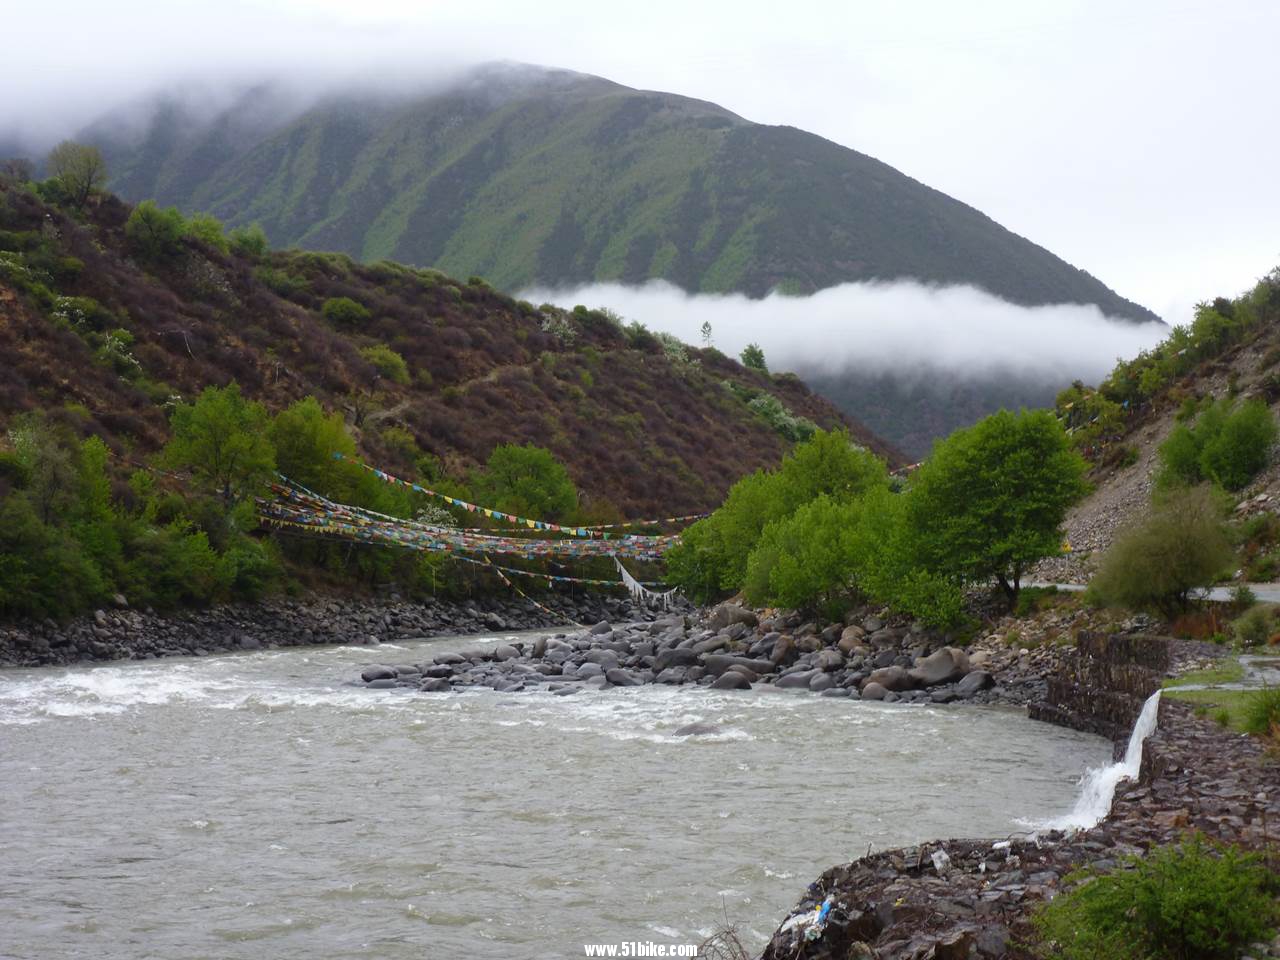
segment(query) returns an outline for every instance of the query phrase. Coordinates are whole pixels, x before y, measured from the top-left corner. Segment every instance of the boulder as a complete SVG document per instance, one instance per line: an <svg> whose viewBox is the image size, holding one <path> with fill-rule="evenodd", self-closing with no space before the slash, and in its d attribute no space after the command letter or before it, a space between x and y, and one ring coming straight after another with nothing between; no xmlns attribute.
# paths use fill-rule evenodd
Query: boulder
<svg viewBox="0 0 1280 960"><path fill-rule="evenodd" d="M819 669L826 671L834 671L844 667L844 657L839 650L832 648L827 648L818 652L814 661L814 665Z"/></svg>
<svg viewBox="0 0 1280 960"><path fill-rule="evenodd" d="M963 650L953 647L944 647L927 656L917 660L915 665L909 672L918 685L931 686L953 682L959 679L969 672L969 660Z"/></svg>
<svg viewBox="0 0 1280 960"><path fill-rule="evenodd" d="M703 721L698 721L683 726L675 730L672 735L675 736L692 736L713 734L721 732L721 727L715 723Z"/></svg>
<svg viewBox="0 0 1280 960"><path fill-rule="evenodd" d="M722 648L728 645L730 639L726 636L717 634L711 638L697 642L690 648L699 654L706 654Z"/></svg>
<svg viewBox="0 0 1280 960"><path fill-rule="evenodd" d="M517 658L521 655L519 650L515 647L509 644L501 644L496 647L493 652L494 658L500 662L505 662L505 661Z"/></svg>
<svg viewBox="0 0 1280 960"><path fill-rule="evenodd" d="M874 670L868 677L863 688L865 698L866 685L875 684L887 691L895 692L911 689L916 685L915 680L905 668L895 665Z"/></svg>
<svg viewBox="0 0 1280 960"><path fill-rule="evenodd" d="M847 655L857 647L861 647L863 639L866 635L865 631L860 627L856 625L847 626L842 632L837 645L841 652Z"/></svg>
<svg viewBox="0 0 1280 960"><path fill-rule="evenodd" d="M872 634L882 629L884 624L878 617L872 616L867 618L863 621L861 626L866 633Z"/></svg>
<svg viewBox="0 0 1280 960"><path fill-rule="evenodd" d="M773 671L773 664L767 660L762 660L727 654L709 654L703 660L707 673L716 676L720 675L731 667L743 667L757 674L769 673Z"/></svg>
<svg viewBox="0 0 1280 960"><path fill-rule="evenodd" d="M599 635L612 632L611 624L607 621L600 621L590 628L589 633L593 635Z"/></svg>
<svg viewBox="0 0 1280 960"><path fill-rule="evenodd" d="M361 679L367 683L372 683L379 680L389 679L394 680L397 676L396 670L392 667L384 665L374 665L364 669L361 674Z"/></svg>
<svg viewBox="0 0 1280 960"><path fill-rule="evenodd" d="M658 673L655 679L655 683L668 684L681 684L685 682L688 667L676 666L667 668Z"/></svg>
<svg viewBox="0 0 1280 960"><path fill-rule="evenodd" d="M616 686L635 686L640 685L640 681L629 672L618 667L614 667L605 672L606 679L612 684Z"/></svg>
<svg viewBox="0 0 1280 960"><path fill-rule="evenodd" d="M808 686L811 691L818 692L829 690L835 686L834 680L828 673L820 672L813 676L810 680Z"/></svg>
<svg viewBox="0 0 1280 960"><path fill-rule="evenodd" d="M711 688L716 690L743 689L751 689L751 684L749 680L740 673L734 670L728 670L722 674L711 684Z"/></svg>
<svg viewBox="0 0 1280 960"><path fill-rule="evenodd" d="M449 692L453 689L451 685L447 680L440 678L431 678L423 681L419 686L419 690L425 692Z"/></svg>
<svg viewBox="0 0 1280 960"><path fill-rule="evenodd" d="M678 666L692 666L698 663L699 656L696 652L688 648L677 647L663 650L657 654L654 665L656 670L660 672L669 667Z"/></svg>
<svg viewBox="0 0 1280 960"><path fill-rule="evenodd" d="M788 635L780 635L776 640L769 655L769 659L772 664L777 665L787 662L794 658L796 651L793 638Z"/></svg>
<svg viewBox="0 0 1280 960"><path fill-rule="evenodd" d="M740 605L725 601L714 608L708 620L708 626L713 630L719 630L736 623L742 623L749 627L754 627L759 623L758 618L754 612Z"/></svg>
<svg viewBox="0 0 1280 960"><path fill-rule="evenodd" d="M777 679L773 684L779 688L808 688L810 682L815 676L820 675L821 671L811 670L803 670L794 673L788 674Z"/></svg>
<svg viewBox="0 0 1280 960"><path fill-rule="evenodd" d="M440 665L456 665L465 662L463 657L456 653L443 653L433 657L433 663Z"/></svg>
<svg viewBox="0 0 1280 960"><path fill-rule="evenodd" d="M990 673L982 670L973 670L962 678L956 686L956 692L962 696L971 696L976 693L994 686L994 678Z"/></svg>
<svg viewBox="0 0 1280 960"><path fill-rule="evenodd" d="M889 691L879 683L868 681L862 688L860 694L862 700L884 700Z"/></svg>
<svg viewBox="0 0 1280 960"><path fill-rule="evenodd" d="M544 636L535 639L532 646L531 655L533 659L540 659L544 657L547 651L548 639Z"/></svg>
<svg viewBox="0 0 1280 960"><path fill-rule="evenodd" d="M398 684L397 680L393 678L379 678L368 683L368 687L374 689L388 689L395 688Z"/></svg>
<svg viewBox="0 0 1280 960"><path fill-rule="evenodd" d="M589 679L595 677L603 676L606 672L600 664L589 661L578 666L574 675L580 679Z"/></svg>
<svg viewBox="0 0 1280 960"><path fill-rule="evenodd" d="M836 687L832 687L821 691L820 696L831 698L848 698L852 692L848 688Z"/></svg>

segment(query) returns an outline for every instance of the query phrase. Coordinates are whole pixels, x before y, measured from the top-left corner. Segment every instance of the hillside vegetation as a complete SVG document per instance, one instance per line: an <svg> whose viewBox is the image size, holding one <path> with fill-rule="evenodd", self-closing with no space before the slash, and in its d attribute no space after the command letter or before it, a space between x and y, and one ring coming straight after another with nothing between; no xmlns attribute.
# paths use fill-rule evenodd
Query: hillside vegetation
<svg viewBox="0 0 1280 960"><path fill-rule="evenodd" d="M449 89L396 97L360 93L331 97L298 115L272 87L254 89L213 117L173 101L161 102L143 131L127 117L108 117L80 137L104 148L113 188L129 200L152 198L188 211L207 210L234 226L260 222L275 245L341 251L368 263L388 258L461 276L481 275L508 292L530 285L663 278L689 291L738 291L759 297L776 288L800 295L842 282L909 277L930 283L970 283L1021 304L1094 303L1110 316L1146 321L1155 317L1093 278L971 208L869 157L798 129L754 124L719 106L670 94L631 89L597 77L516 65L494 65L474 71Z"/></svg>

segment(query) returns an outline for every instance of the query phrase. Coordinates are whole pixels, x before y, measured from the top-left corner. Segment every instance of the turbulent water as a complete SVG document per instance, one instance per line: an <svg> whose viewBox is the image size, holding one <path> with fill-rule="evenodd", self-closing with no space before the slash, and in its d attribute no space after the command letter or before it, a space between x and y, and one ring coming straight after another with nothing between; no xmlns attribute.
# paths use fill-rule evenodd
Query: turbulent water
<svg viewBox="0 0 1280 960"><path fill-rule="evenodd" d="M18 958L455 958L561 958L583 955L583 943L696 942L729 918L757 946L822 869L874 849L946 836L1001 836L1071 809L1082 773L1110 759L1108 742L1024 719L1018 711L968 706L940 708L857 703L787 691L726 692L649 686L555 696L543 693L414 695L353 686L362 665L423 660L429 653L477 645L473 638L423 642L412 649L314 648L80 668L0 672L0 956ZM718 733L682 739L672 732L693 720L717 723Z"/></svg>

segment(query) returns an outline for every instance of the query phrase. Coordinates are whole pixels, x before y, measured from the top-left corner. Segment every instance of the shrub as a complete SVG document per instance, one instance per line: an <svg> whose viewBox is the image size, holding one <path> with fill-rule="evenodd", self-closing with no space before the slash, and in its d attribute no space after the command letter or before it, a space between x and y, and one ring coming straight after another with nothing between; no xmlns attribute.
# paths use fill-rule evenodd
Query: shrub
<svg viewBox="0 0 1280 960"><path fill-rule="evenodd" d="M214 249L224 253L228 252L230 247L228 239L225 235L223 224L219 219L208 213L197 213L186 221L186 235L195 239Z"/></svg>
<svg viewBox="0 0 1280 960"><path fill-rule="evenodd" d="M267 415L261 404L244 400L238 385L234 383L225 388L207 387L193 404L179 404L172 413L172 437L162 452L161 460L166 466L191 469L195 478L230 503L240 501L268 478L276 466L274 449L266 435Z"/></svg>
<svg viewBox="0 0 1280 960"><path fill-rule="evenodd" d="M183 251L182 241L186 231L186 224L180 212L173 206L162 209L152 200L144 200L135 207L126 222L125 233L130 247L139 256L147 260L158 262L174 258Z"/></svg>
<svg viewBox="0 0 1280 960"><path fill-rule="evenodd" d="M322 314L326 320L334 324L351 326L366 323L372 315L368 309L353 299L345 297L327 299L322 306Z"/></svg>
<svg viewBox="0 0 1280 960"><path fill-rule="evenodd" d="M83 207L92 193L106 185L107 167L97 147L66 140L54 147L46 159L46 166L52 178L58 181L71 205L78 209Z"/></svg>
<svg viewBox="0 0 1280 960"><path fill-rule="evenodd" d="M360 348L360 355L378 370L380 374L398 384L407 384L410 380L409 369L403 357L384 343Z"/></svg>
<svg viewBox="0 0 1280 960"><path fill-rule="evenodd" d="M768 371L764 353L761 347L755 343L750 343L742 351L740 357L742 363L745 367L767 373Z"/></svg>
<svg viewBox="0 0 1280 960"><path fill-rule="evenodd" d="M523 446L504 444L496 447L488 458L485 469L474 478L473 487L477 496L484 499L485 504L506 513L537 519L560 520L576 508L578 500L577 492L564 466L547 450L530 444Z"/></svg>
<svg viewBox="0 0 1280 960"><path fill-rule="evenodd" d="M1244 727L1246 732L1257 735L1280 734L1280 688L1267 688L1250 695L1245 707L1244 716Z"/></svg>
<svg viewBox="0 0 1280 960"><path fill-rule="evenodd" d="M1175 846L1154 849L1144 858L1128 858L1123 867L1109 874L1086 873L1077 885L1040 909L1034 921L1040 935L1051 947L1050 955L1072 960L1144 960L1157 957L1172 960L1228 960L1237 956L1243 947L1268 935L1277 918L1277 907L1271 893L1275 883L1260 856L1232 847L1215 847L1196 837Z"/></svg>
<svg viewBox="0 0 1280 960"><path fill-rule="evenodd" d="M231 250L238 255L251 259L260 259L267 251L269 246L267 237L259 224L254 223L244 227L233 228L228 235L228 239Z"/></svg>
<svg viewBox="0 0 1280 960"><path fill-rule="evenodd" d="M1265 644L1271 635L1274 618L1275 608L1268 605L1259 605L1251 608L1233 623L1233 632L1236 640L1243 646L1257 646Z"/></svg>
<svg viewBox="0 0 1280 960"><path fill-rule="evenodd" d="M811 609L818 608L833 616L841 603L854 590L856 567L855 545L852 535L856 521L857 505L850 503L841 503L823 495L801 506L792 514L765 527L758 543L748 558L745 576L746 599L755 604Z"/></svg>
<svg viewBox="0 0 1280 960"><path fill-rule="evenodd" d="M1277 433L1275 420L1266 405L1256 399L1235 407L1228 399L1206 407L1192 427L1182 424L1175 427L1158 451L1162 466L1156 483L1162 489L1209 480L1228 490L1240 490L1268 464Z"/></svg>
<svg viewBox="0 0 1280 960"><path fill-rule="evenodd" d="M1093 579L1090 592L1102 602L1140 609L1152 608L1168 613L1185 608L1192 590L1210 586L1234 557L1220 519L1218 506L1208 487L1199 487L1174 493L1154 508L1150 516L1120 535L1103 557L1100 569Z"/></svg>

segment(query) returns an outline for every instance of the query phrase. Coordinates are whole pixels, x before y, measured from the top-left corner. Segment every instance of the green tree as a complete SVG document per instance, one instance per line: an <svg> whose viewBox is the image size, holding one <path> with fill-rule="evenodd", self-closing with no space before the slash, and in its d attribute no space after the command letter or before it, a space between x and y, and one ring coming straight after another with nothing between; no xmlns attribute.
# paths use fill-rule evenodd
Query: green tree
<svg viewBox="0 0 1280 960"><path fill-rule="evenodd" d="M741 362L745 367L767 373L768 370L764 353L761 347L755 343L750 343L743 350L740 355Z"/></svg>
<svg viewBox="0 0 1280 960"><path fill-rule="evenodd" d="M840 501L821 495L798 508L788 516L767 525L748 559L745 576L745 595L754 604L813 609L818 608L831 615L856 592L857 561L854 536L859 508L858 502Z"/></svg>
<svg viewBox="0 0 1280 960"><path fill-rule="evenodd" d="M238 503L269 479L275 467L275 453L267 434L268 417L262 405L244 398L237 383L224 388L207 387L193 404L178 404L171 417L172 437L162 452L161 459L166 466L190 469L195 477L215 492L229 505Z"/></svg>
<svg viewBox="0 0 1280 960"><path fill-rule="evenodd" d="M918 567L937 576L964 582L997 581L1012 610L1017 600L1023 575L1037 560L1058 553L1062 540L1061 526L1068 508L1086 492L1084 461L1070 449L1064 430L1049 411L998 412L940 442L912 480L907 496L907 524Z"/></svg>
<svg viewBox="0 0 1280 960"><path fill-rule="evenodd" d="M232 251L238 255L254 260L260 259L267 251L269 247L268 240L261 226L255 222L245 227L233 228L228 235L228 240Z"/></svg>
<svg viewBox="0 0 1280 960"><path fill-rule="evenodd" d="M83 208L91 194L105 185L107 176L106 163L97 147L66 140L54 147L46 159L46 167L50 175L61 183L70 203L78 210Z"/></svg>
<svg viewBox="0 0 1280 960"><path fill-rule="evenodd" d="M132 250L143 259L159 262L176 257L183 249L183 238L186 233L186 222L176 207L159 208L153 200L144 200L135 206L125 224L126 238Z"/></svg>
<svg viewBox="0 0 1280 960"><path fill-rule="evenodd" d="M1261 400L1251 400L1241 405L1226 416L1215 436L1206 438L1200 454L1199 464L1204 476L1228 490L1240 490L1269 464L1277 435L1276 419Z"/></svg>
<svg viewBox="0 0 1280 960"><path fill-rule="evenodd" d="M522 446L507 444L496 447L488 458L485 469L474 478L473 487L476 496L486 504L508 514L554 521L564 518L576 508L578 501L577 491L564 466L547 450L531 444Z"/></svg>
<svg viewBox="0 0 1280 960"><path fill-rule="evenodd" d="M195 213L185 222L185 231L187 236L194 238L208 246L225 254L230 248L230 243L224 232L224 227L221 221L210 213Z"/></svg>
<svg viewBox="0 0 1280 960"><path fill-rule="evenodd" d="M704 321L701 326L700 330L700 334L703 345L707 347L711 347L713 340L713 332L711 323L708 321Z"/></svg>
<svg viewBox="0 0 1280 960"><path fill-rule="evenodd" d="M398 384L407 384L410 380L409 370L406 362L401 355L385 344L381 343L361 348L359 352L362 357L378 370L381 375Z"/></svg>
<svg viewBox="0 0 1280 960"><path fill-rule="evenodd" d="M322 314L327 321L338 325L353 326L367 322L371 315L368 309L353 299L346 296L327 299L322 306Z"/></svg>
<svg viewBox="0 0 1280 960"><path fill-rule="evenodd" d="M1161 500L1147 517L1121 534L1103 556L1100 568L1091 581L1090 592L1102 602L1137 609L1155 609L1168 614L1186 608L1191 591L1210 586L1232 561L1234 554L1221 522L1220 508L1209 487L1202 486L1175 491Z"/></svg>

